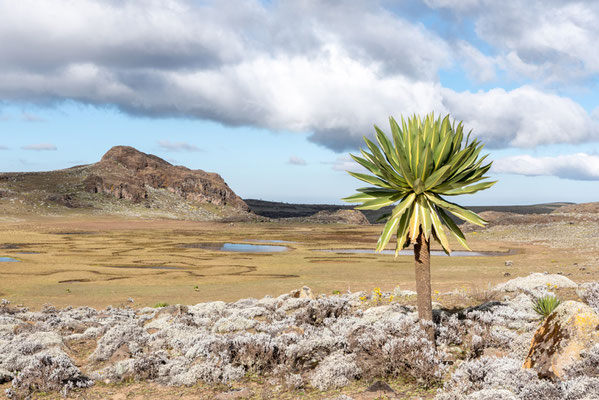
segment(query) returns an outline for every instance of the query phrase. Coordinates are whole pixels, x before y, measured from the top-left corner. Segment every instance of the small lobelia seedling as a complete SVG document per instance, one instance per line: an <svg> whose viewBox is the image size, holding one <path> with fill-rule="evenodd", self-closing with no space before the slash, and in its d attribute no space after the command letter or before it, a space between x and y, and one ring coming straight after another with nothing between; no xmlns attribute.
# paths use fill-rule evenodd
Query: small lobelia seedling
<svg viewBox="0 0 599 400"><path fill-rule="evenodd" d="M533 301L533 310L538 314L545 319L558 307L561 302L559 298L553 295L547 295L540 297Z"/></svg>

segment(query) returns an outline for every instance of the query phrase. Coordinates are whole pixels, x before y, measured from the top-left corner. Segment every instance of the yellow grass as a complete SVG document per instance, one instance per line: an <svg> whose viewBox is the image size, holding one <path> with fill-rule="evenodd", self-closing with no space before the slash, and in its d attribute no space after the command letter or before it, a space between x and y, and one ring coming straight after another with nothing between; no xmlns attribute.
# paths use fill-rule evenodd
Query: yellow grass
<svg viewBox="0 0 599 400"><path fill-rule="evenodd" d="M47 303L60 307L86 305L96 307L127 305L129 297L135 299L134 307L151 306L159 302L190 304L214 300L232 301L247 297L275 296L305 285L311 287L316 294L350 290L371 290L379 286L384 292L399 285L403 289L413 289L413 257L369 254L342 254L314 252L318 249L347 248L374 248L381 226L315 225L268 223L214 223L185 221L124 219L80 216L67 218L29 217L4 223L0 236L0 246L14 245L19 248L0 249L0 255L20 259L18 263L1 262L0 298L35 308ZM537 244L493 242L487 239L484 231L468 237L473 250L501 251L516 250L517 254L492 257L432 257L433 291L464 290L469 292L485 290L490 285L507 279L503 273L509 271L512 277L538 271L573 273L570 278L580 281L596 278L572 265L585 260L585 255L577 255L568 250L554 250ZM242 243L249 239L293 241L288 252L266 254L221 252L216 250L182 247L186 244L205 242L225 242ZM507 258L515 263L511 268L503 266ZM179 269L153 269L157 267L174 267ZM18 254L24 252L36 252L40 254ZM452 248L459 249L454 242Z"/></svg>

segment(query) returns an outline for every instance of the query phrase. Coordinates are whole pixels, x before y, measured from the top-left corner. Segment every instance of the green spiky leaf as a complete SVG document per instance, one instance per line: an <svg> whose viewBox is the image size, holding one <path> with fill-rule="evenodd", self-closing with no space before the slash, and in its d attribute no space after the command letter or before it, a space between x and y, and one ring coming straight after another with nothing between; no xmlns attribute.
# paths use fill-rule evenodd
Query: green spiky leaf
<svg viewBox="0 0 599 400"><path fill-rule="evenodd" d="M484 225L486 221L473 212L446 200L441 196L451 196L474 193L491 187L495 182L485 180L492 163L483 165L486 156L480 156L483 145L468 132L465 138L463 123L451 122L449 115L442 118L431 114L421 118L415 115L406 119L402 117L400 123L390 116L391 137L387 136L379 127L375 126L375 141L365 138L367 150L361 150L361 157L352 155L353 159L371 173L348 172L353 176L373 186L359 189L358 193L343 199L348 202L361 203L359 209L374 210L399 202L390 214L377 244L377 250L383 250L394 234L397 238L396 253L411 242L415 242L420 232L424 232L427 240L431 237L439 241L445 252L451 252L444 228L448 229L464 247L468 248L464 234L448 214L452 214L463 220L479 225Z"/></svg>

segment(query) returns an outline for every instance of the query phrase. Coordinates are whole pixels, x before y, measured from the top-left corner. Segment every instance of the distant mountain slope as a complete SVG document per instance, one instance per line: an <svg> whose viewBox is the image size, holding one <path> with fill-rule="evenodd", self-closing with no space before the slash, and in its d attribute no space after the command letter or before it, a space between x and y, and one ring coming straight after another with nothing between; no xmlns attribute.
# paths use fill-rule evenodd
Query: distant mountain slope
<svg viewBox="0 0 599 400"><path fill-rule="evenodd" d="M269 201L253 199L244 199L245 202L255 214L271 218L282 218L305 217L313 215L320 211L334 211L342 209L353 209L353 206L348 206L324 204L300 204Z"/></svg>
<svg viewBox="0 0 599 400"><path fill-rule="evenodd" d="M252 199L244 199L252 212L258 215L273 218L307 217L324 210L329 211L333 211L345 209L353 209L353 206L349 205L311 204L298 204L268 201ZM497 206L477 206L465 207L476 212L490 211L519 214L544 214L549 213L563 206L573 204L561 202L559 203L551 203L531 205ZM380 210L366 210L362 211L370 223L376 223L376 220L383 214L391 212L392 207L386 207Z"/></svg>
<svg viewBox="0 0 599 400"><path fill-rule="evenodd" d="M161 216L172 218L212 219L239 214L247 214L249 207L226 183L220 175L199 170L192 170L182 166L175 166L154 155L144 153L127 146L117 146L110 149L99 162L55 171L23 173L0 173L0 209L13 212L49 213L62 211L66 208L83 210L94 210L104 213L132 213L136 215Z"/></svg>
<svg viewBox="0 0 599 400"><path fill-rule="evenodd" d="M599 202L591 202L589 203L571 204L558 208L553 212L557 213L599 213Z"/></svg>
<svg viewBox="0 0 599 400"><path fill-rule="evenodd" d="M154 155L144 153L128 146L117 146L110 149L99 162L56 171L19 173L0 173L0 216L20 214L63 215L70 212L109 215L113 214L146 217L205 220L224 219L246 219L258 216L270 218L298 218L298 221L329 222L336 219L336 210L353 210L353 205L307 204L294 204L251 199L243 200L229 187L220 175L199 170L192 170L182 166L175 166ZM579 209L584 210L599 209L597 202L586 205L574 205L570 203L549 203L545 204L518 206L491 206L467 207L477 212L513 213L517 215L547 214L553 212L575 212ZM382 214L390 212L391 206L377 211L361 211L370 223L375 223ZM320 212L319 217L310 218Z"/></svg>

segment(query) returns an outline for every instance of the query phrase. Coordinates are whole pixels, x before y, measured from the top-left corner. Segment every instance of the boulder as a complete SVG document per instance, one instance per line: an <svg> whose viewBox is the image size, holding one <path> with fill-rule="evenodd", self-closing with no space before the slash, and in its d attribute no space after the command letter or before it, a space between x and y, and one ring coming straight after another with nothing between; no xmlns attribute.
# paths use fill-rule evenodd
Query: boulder
<svg viewBox="0 0 599 400"><path fill-rule="evenodd" d="M300 299L304 298L306 299L315 300L316 298L312 291L309 287L305 286L300 290L299 297Z"/></svg>
<svg viewBox="0 0 599 400"><path fill-rule="evenodd" d="M523 367L535 369L540 377L554 379L563 377L565 369L580 359L581 351L588 349L599 342L599 315L589 306L579 302L571 301L566 301L559 306L543 323L534 334L529 352Z"/></svg>
<svg viewBox="0 0 599 400"><path fill-rule="evenodd" d="M524 291L525 292L533 291L540 288L552 289L557 288L577 288L578 285L575 282L564 276L556 274L533 273L525 277L519 277L497 285L494 289L495 291L508 292Z"/></svg>
<svg viewBox="0 0 599 400"><path fill-rule="evenodd" d="M14 376L11 372L5 369L1 368L0 369L0 384L1 384L13 381Z"/></svg>
<svg viewBox="0 0 599 400"><path fill-rule="evenodd" d="M289 295L292 298L315 300L316 298L312 291L309 287L305 286L300 289L295 289L290 292Z"/></svg>
<svg viewBox="0 0 599 400"><path fill-rule="evenodd" d="M362 393L355 399L358 400L364 400L387 399L394 399L398 398L396 393L388 384L380 380L375 382L371 385Z"/></svg>

